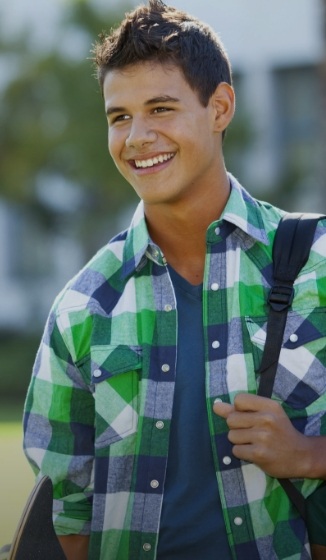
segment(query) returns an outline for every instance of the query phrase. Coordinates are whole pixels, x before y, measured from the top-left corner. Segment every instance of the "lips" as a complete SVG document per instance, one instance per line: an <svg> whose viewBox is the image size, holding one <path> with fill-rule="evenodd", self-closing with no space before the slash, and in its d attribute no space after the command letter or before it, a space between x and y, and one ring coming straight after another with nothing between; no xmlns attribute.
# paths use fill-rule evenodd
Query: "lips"
<svg viewBox="0 0 326 560"><path fill-rule="evenodd" d="M132 160L134 166L138 169L142 169L154 167L167 161L168 161L173 158L175 154L173 153L164 153L166 154L161 154L152 158L142 159L136 159Z"/></svg>

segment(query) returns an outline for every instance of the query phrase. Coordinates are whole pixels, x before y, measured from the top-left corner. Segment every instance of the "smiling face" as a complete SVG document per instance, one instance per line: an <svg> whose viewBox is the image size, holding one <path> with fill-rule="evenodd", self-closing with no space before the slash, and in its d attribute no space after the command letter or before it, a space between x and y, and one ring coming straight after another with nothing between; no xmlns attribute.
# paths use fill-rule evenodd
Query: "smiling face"
<svg viewBox="0 0 326 560"><path fill-rule="evenodd" d="M159 63L147 62L109 71L105 77L103 90L109 127L109 151L118 169L144 201L145 205L156 204L171 204L185 200L189 197L193 200L216 188L223 161L221 146L221 133L228 123L223 117L226 108L217 101L218 97L213 95L206 108L200 103L197 93L191 89L178 67ZM219 84L221 88L228 84Z"/></svg>

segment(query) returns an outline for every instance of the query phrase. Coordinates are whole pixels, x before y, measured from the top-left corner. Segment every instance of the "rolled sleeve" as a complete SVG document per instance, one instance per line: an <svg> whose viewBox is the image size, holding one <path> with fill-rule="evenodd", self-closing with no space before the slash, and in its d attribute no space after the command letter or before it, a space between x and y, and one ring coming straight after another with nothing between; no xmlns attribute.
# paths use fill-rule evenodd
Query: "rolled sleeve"
<svg viewBox="0 0 326 560"><path fill-rule="evenodd" d="M51 478L54 489L54 522L57 534L89 533L92 509L93 482L92 477L94 457L94 401L91 391L71 357L73 353L67 348L57 323L56 318L53 313L48 321L36 359L32 377L26 399L24 415L24 451L37 477L47 475Z"/></svg>

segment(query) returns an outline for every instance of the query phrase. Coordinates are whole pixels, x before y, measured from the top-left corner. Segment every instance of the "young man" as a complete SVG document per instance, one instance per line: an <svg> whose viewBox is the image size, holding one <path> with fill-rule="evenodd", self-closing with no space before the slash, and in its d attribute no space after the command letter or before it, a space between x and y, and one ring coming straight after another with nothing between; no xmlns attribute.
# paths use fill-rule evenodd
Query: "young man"
<svg viewBox="0 0 326 560"><path fill-rule="evenodd" d="M69 283L54 304L36 362L26 404L25 423L25 450L35 472L50 475L54 485L54 525L68 559L115 560L309 559L310 551L304 524L276 478L296 478L298 487L307 497L326 476L326 398L325 343L326 325L317 320L326 307L326 235L322 223L318 226L310 260L296 282L295 298L289 316L272 400L257 397L259 367L266 330L267 296L272 280L272 243L282 211L253 199L225 169L222 146L223 135L233 116L235 104L229 62L220 41L210 28L191 16L164 5L158 0L153 0L126 16L120 26L96 46L95 56L109 127L109 151L119 170L141 198L129 229L116 237Z"/></svg>

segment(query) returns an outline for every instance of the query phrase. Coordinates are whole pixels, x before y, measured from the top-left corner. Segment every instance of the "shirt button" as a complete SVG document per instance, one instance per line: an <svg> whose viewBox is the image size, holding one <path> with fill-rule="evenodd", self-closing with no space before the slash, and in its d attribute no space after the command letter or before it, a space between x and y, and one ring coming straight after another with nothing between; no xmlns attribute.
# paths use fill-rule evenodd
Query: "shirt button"
<svg viewBox="0 0 326 560"><path fill-rule="evenodd" d="M157 429L161 429L160 430L164 428L164 422L162 421L157 421L155 425Z"/></svg>
<svg viewBox="0 0 326 560"><path fill-rule="evenodd" d="M220 233L220 227L216 227L215 230L215 234L218 236Z"/></svg>
<svg viewBox="0 0 326 560"><path fill-rule="evenodd" d="M154 481L153 479L150 483L150 486L154 489L158 488L159 484L159 482L158 481L154 479Z"/></svg>
<svg viewBox="0 0 326 560"><path fill-rule="evenodd" d="M211 290L216 291L219 289L219 284L217 283L212 283L211 286Z"/></svg>
<svg viewBox="0 0 326 560"><path fill-rule="evenodd" d="M291 334L290 339L290 341L294 343L298 341L298 335L296 334Z"/></svg>
<svg viewBox="0 0 326 560"><path fill-rule="evenodd" d="M212 346L213 349L216 349L220 347L220 342L216 340L217 341L213 341Z"/></svg>
<svg viewBox="0 0 326 560"><path fill-rule="evenodd" d="M172 310L172 305L168 304L167 303L164 307L164 311L169 312Z"/></svg>
<svg viewBox="0 0 326 560"><path fill-rule="evenodd" d="M95 369L93 373L93 376L97 378L101 376L102 374L101 370L99 369Z"/></svg>
<svg viewBox="0 0 326 560"><path fill-rule="evenodd" d="M167 364L163 364L161 368L161 370L165 373L169 372L170 370L170 366Z"/></svg>
<svg viewBox="0 0 326 560"><path fill-rule="evenodd" d="M152 548L150 543L144 543L143 546L143 550L146 552L151 550L151 548Z"/></svg>
<svg viewBox="0 0 326 560"><path fill-rule="evenodd" d="M231 461L231 457L227 456L226 456L224 457L223 458L223 463L226 465L230 465L232 460Z"/></svg>
<svg viewBox="0 0 326 560"><path fill-rule="evenodd" d="M240 517L235 517L234 520L234 524L237 526L241 526L243 523L243 519Z"/></svg>

